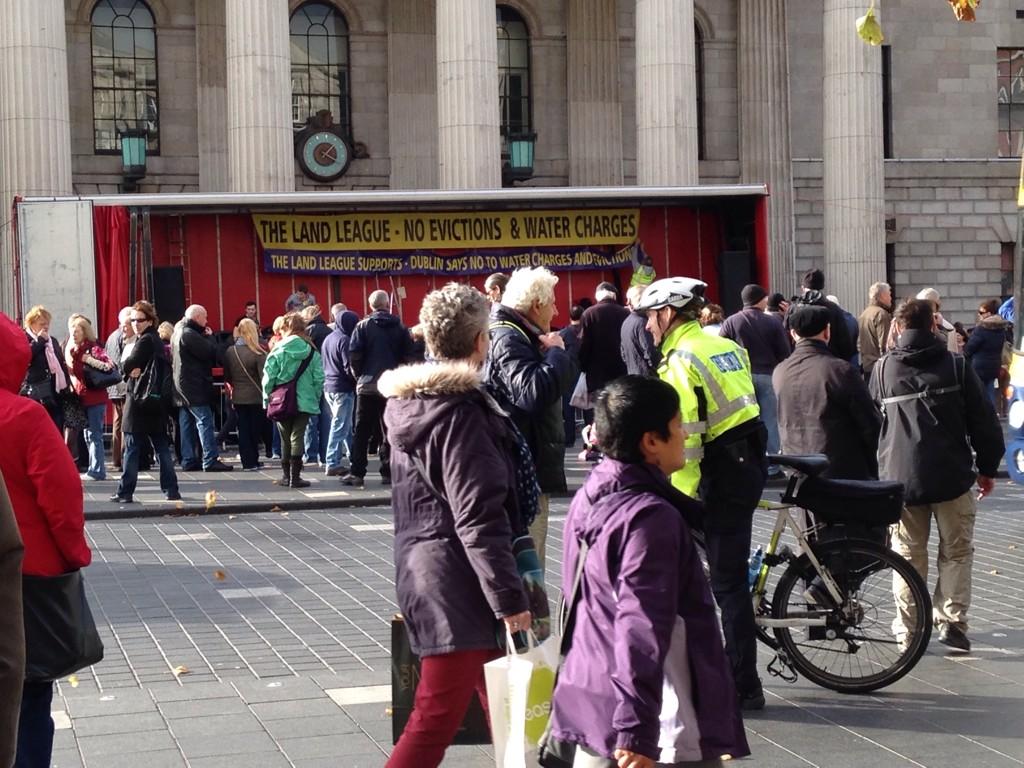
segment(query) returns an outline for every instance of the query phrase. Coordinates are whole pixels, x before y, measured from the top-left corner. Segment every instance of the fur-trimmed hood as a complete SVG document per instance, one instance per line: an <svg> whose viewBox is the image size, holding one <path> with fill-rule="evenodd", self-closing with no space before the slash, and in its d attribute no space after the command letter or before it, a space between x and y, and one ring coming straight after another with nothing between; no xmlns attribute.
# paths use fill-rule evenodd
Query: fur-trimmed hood
<svg viewBox="0 0 1024 768"><path fill-rule="evenodd" d="M415 397L464 394L481 388L482 382L482 375L480 370L465 362L443 361L402 366L388 371L382 374L378 383L378 390L381 395L390 398L410 398Z"/></svg>
<svg viewBox="0 0 1024 768"><path fill-rule="evenodd" d="M388 400L385 416L390 441L397 450L410 451L422 443L439 422L450 417L455 409L468 407L505 416L499 406L483 387L481 372L470 364L463 362L442 361L422 364L405 365L382 374L377 388Z"/></svg>

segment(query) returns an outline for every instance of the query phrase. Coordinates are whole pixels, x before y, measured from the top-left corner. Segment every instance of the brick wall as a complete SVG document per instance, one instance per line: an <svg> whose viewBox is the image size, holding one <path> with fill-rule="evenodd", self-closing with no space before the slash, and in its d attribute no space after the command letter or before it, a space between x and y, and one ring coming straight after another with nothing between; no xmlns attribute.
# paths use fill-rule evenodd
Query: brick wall
<svg viewBox="0 0 1024 768"><path fill-rule="evenodd" d="M1016 161L913 162L890 161L886 162L886 217L895 222L895 231L888 232L888 240L895 248L894 270L890 276L898 299L910 295L927 286L934 286L943 297L943 313L951 320L972 324L978 301L1001 296L1003 288L1002 244L1016 241L1016 189L1019 168ZM824 267L821 161L794 162L797 254L798 274L812 267Z"/></svg>

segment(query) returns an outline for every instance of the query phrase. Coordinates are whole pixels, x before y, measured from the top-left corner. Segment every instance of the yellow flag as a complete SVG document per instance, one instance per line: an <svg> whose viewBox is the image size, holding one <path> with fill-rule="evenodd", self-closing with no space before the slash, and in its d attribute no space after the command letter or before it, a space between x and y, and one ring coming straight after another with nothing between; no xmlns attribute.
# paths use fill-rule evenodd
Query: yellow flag
<svg viewBox="0 0 1024 768"><path fill-rule="evenodd" d="M1024 208L1024 155L1022 155L1020 177L1018 188L1017 204L1019 208Z"/></svg>
<svg viewBox="0 0 1024 768"><path fill-rule="evenodd" d="M972 22L976 21L975 10L980 4L981 0L948 0L958 21Z"/></svg>
<svg viewBox="0 0 1024 768"><path fill-rule="evenodd" d="M876 46L880 45L884 40L884 36L875 12L875 2L872 0L871 5L864 16L857 19L856 25L858 34L863 41L871 45Z"/></svg>

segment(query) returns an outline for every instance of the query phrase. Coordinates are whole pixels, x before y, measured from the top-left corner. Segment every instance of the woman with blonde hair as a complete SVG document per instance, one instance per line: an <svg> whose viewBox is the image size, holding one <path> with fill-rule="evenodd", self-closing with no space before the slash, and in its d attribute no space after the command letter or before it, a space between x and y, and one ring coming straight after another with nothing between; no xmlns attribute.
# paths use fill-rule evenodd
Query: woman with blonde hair
<svg viewBox="0 0 1024 768"><path fill-rule="evenodd" d="M267 357L259 342L259 329L253 320L244 317L237 326L238 334L233 346L225 352L225 380L231 387L231 401L237 416L239 454L243 470L256 471L264 465L259 461L260 443L264 421L261 382Z"/></svg>
<svg viewBox="0 0 1024 768"><path fill-rule="evenodd" d="M297 488L308 487L311 483L301 479L303 464L304 434L310 415L320 413L319 402L323 391L324 373L320 355L305 334L306 325L299 313L290 313L283 318L280 329L280 340L273 347L265 362L262 383L264 408L268 405L271 394L278 387L295 381L297 413L278 420L277 425L281 437L282 477L277 484Z"/></svg>
<svg viewBox="0 0 1024 768"><path fill-rule="evenodd" d="M69 388L69 376L58 342L49 335L49 327L53 316L41 305L36 305L29 310L24 319L24 329L29 341L32 357L20 393L42 404L59 430L63 429L63 411L60 402L61 394Z"/></svg>
<svg viewBox="0 0 1024 768"><path fill-rule="evenodd" d="M71 336L65 351L65 357L71 376L72 387L79 397L86 416L84 434L89 456L89 464L86 475L96 480L106 480L103 434L104 418L108 401L106 387L90 387L85 373L89 368L103 372L110 372L114 367L107 357L103 347L98 344L91 322L84 315L73 316L69 324Z"/></svg>

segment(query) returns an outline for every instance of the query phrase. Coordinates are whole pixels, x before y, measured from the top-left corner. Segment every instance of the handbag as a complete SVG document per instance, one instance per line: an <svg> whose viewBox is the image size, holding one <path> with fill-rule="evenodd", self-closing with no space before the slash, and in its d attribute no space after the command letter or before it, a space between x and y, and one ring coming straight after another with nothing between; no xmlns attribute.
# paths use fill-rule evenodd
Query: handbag
<svg viewBox="0 0 1024 768"><path fill-rule="evenodd" d="M35 381L26 381L22 388L21 394L31 399L42 403L53 402L56 396L52 374Z"/></svg>
<svg viewBox="0 0 1024 768"><path fill-rule="evenodd" d="M103 647L86 597L83 578L80 569L53 577L23 575L22 585L26 655L25 680L33 682L54 681L99 662L103 657Z"/></svg>
<svg viewBox="0 0 1024 768"><path fill-rule="evenodd" d="M171 400L171 378L168 371L169 365L166 360L158 350L147 364L141 375L136 381L133 398L147 408L156 408L163 407L169 404Z"/></svg>
<svg viewBox="0 0 1024 768"><path fill-rule="evenodd" d="M420 675L420 660L411 647L403 616L397 613L391 620L391 643L392 743L396 745L412 712ZM487 718L477 694L474 692L470 705L452 743L456 745L487 745L491 743L491 736Z"/></svg>
<svg viewBox="0 0 1024 768"><path fill-rule="evenodd" d="M299 380L312 360L315 351L311 349L309 354L301 363L296 374L290 381L280 384L272 390L268 399L267 416L270 420L278 422L285 421L296 417L299 413L297 393L297 385Z"/></svg>
<svg viewBox="0 0 1024 768"><path fill-rule="evenodd" d="M97 360L111 366L111 368L106 370L95 367L87 363L83 363L83 379L86 389L97 390L105 390L122 382L122 375L118 366L111 361L100 347L93 347L88 353Z"/></svg>
<svg viewBox="0 0 1024 768"><path fill-rule="evenodd" d="M86 389L95 390L104 390L121 382L122 378L121 372L117 366L112 364L114 366L109 370L103 370L87 365L84 368L84 380Z"/></svg>

